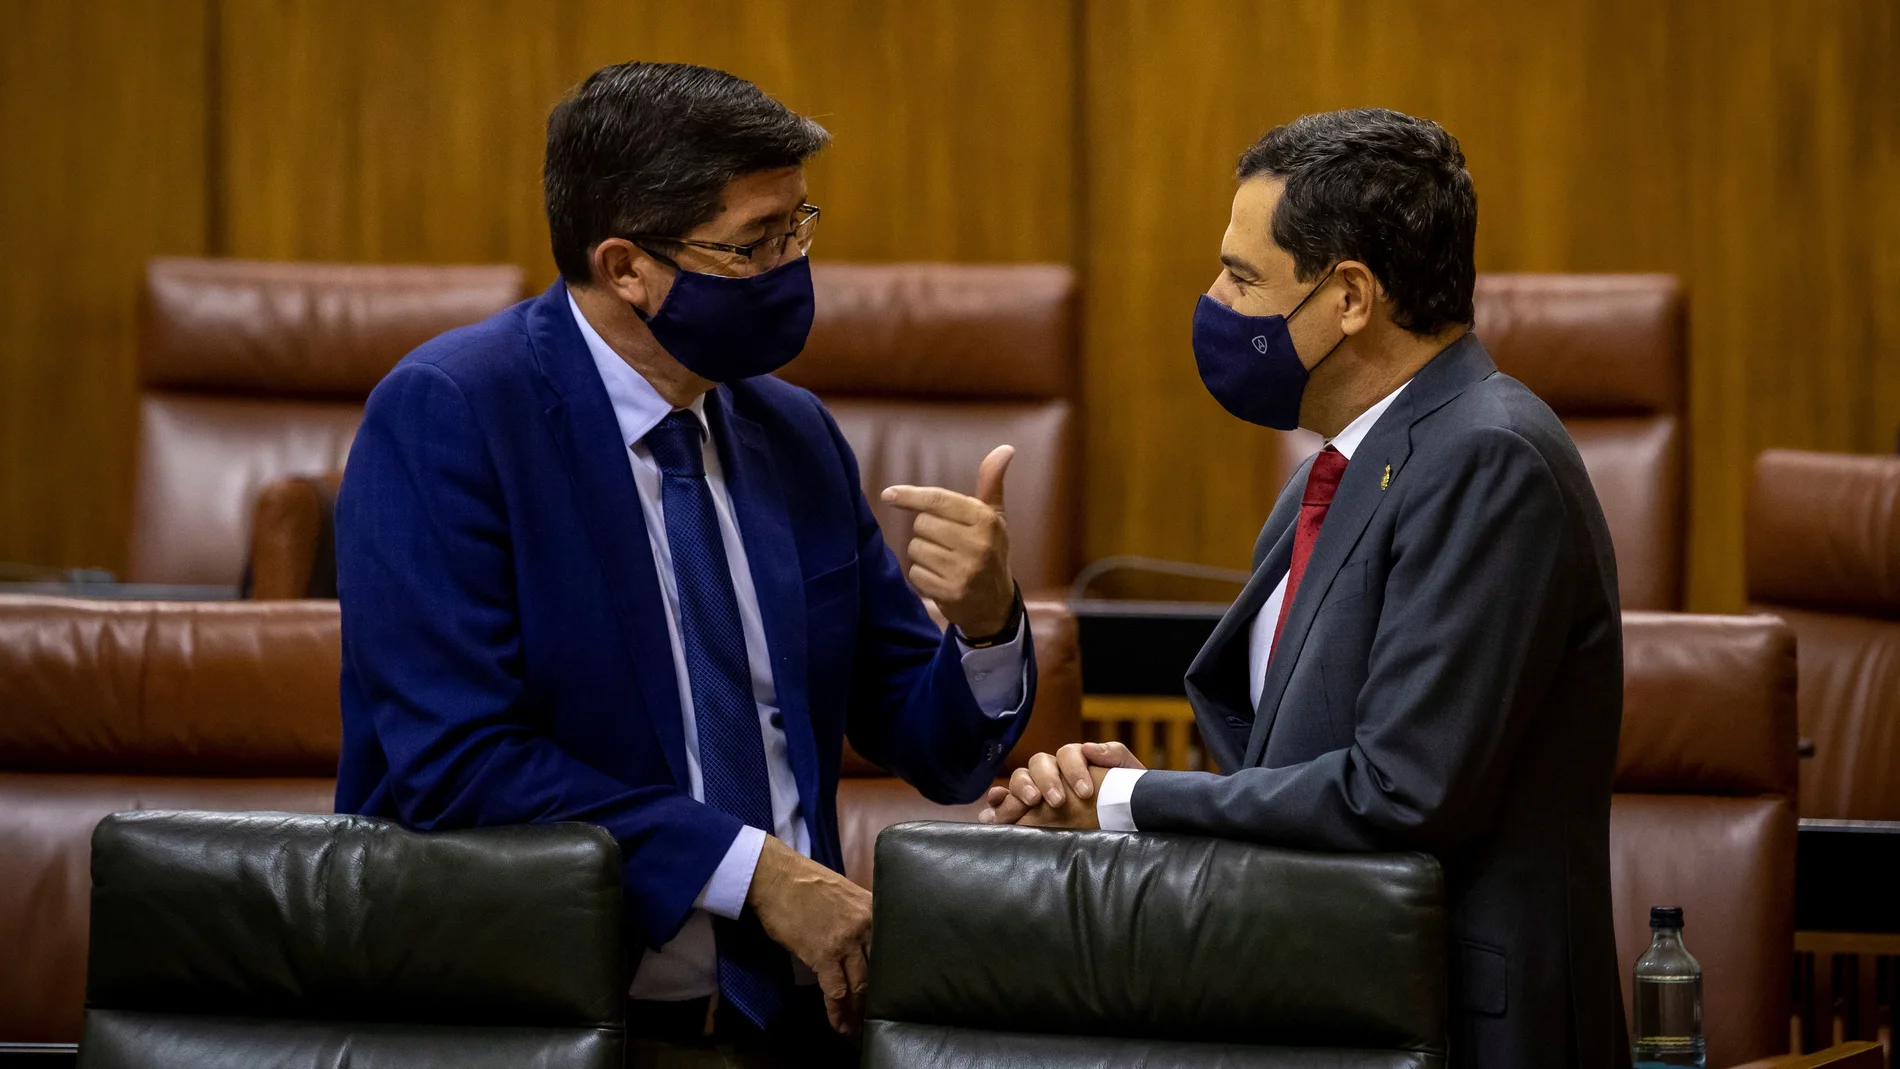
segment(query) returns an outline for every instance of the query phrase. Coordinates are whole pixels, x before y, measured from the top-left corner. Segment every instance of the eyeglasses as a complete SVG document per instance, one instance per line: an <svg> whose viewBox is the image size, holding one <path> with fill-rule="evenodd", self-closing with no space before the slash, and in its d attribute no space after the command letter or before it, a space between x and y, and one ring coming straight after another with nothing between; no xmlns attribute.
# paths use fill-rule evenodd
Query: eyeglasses
<svg viewBox="0 0 1900 1069"><path fill-rule="evenodd" d="M791 229L787 232L766 237L746 245L690 239L651 234L631 235L628 240L675 269L680 266L670 257L649 247L648 242L703 250L716 254L712 259L736 273L760 266L771 267L785 262L790 249L795 247L799 256L809 254L821 209L806 202L794 212Z"/></svg>

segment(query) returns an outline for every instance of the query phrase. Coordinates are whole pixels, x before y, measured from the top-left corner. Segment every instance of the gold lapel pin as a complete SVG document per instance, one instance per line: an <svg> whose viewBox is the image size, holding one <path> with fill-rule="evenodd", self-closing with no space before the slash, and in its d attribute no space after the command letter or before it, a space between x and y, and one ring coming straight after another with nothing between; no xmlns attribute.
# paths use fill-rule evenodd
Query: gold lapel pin
<svg viewBox="0 0 1900 1069"><path fill-rule="evenodd" d="M1385 491L1389 487L1392 475L1392 470L1389 462L1384 469L1380 485L1380 490Z"/></svg>

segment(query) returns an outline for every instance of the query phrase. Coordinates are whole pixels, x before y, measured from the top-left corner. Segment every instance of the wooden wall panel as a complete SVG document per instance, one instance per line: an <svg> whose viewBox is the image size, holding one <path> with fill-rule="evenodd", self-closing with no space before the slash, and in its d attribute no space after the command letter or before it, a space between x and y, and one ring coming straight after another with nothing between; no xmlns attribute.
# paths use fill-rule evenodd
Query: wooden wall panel
<svg viewBox="0 0 1900 1069"><path fill-rule="evenodd" d="M1900 278L1897 274L1900 101L1891 57L1900 54L1894 6L1881 0L1794 8L1768 0L1651 5L1630 0L1556 0L1534 5L1468 0L1417 3L1097 0L1085 7L1087 226L1089 556L1126 551L1241 566L1275 493L1268 435L1224 416L1197 384L1188 341L1192 302L1213 276L1238 153L1270 126L1309 111L1378 104L1438 119L1462 141L1480 196L1480 271L1672 271L1687 279L1692 305L1690 605L1719 611L1740 607L1740 508L1753 452L1768 445L1886 452L1900 422Z"/></svg>
<svg viewBox="0 0 1900 1069"><path fill-rule="evenodd" d="M1084 270L1089 556L1135 552L1238 565L1276 491L1267 437L1226 417L1198 386L1187 342L1192 302L1211 276L1238 152L1269 125L1315 109L1379 103L1439 118L1463 140L1481 195L1481 270L1674 271L1687 279L1692 305L1692 606L1721 610L1740 606L1740 510L1751 456L1765 445L1886 452L1900 422L1900 9L1885 0L1789 5L1770 0L1555 0L1533 5L1494 0L918 0L712 0L686 5L647 0L0 0L0 349L0 560L118 565L129 493L136 287L145 257L158 252L373 261L515 261L539 284L552 277L538 190L545 113L562 91L601 64L631 58L703 61L747 76L832 129L837 141L813 166L813 196L828 209L818 255L848 259L1069 260Z"/></svg>
<svg viewBox="0 0 1900 1069"><path fill-rule="evenodd" d="M69 566L120 566L128 520L135 385L133 358L135 293L147 256L201 251L204 197L204 7L188 0L129 0L107 6L59 0L9 0L0 6L0 295L0 560Z"/></svg>
<svg viewBox="0 0 1900 1069"><path fill-rule="evenodd" d="M524 265L537 285L553 277L538 189L546 113L563 91L600 66L633 58L702 62L751 78L795 109L819 117L836 138L812 169L812 197L827 209L818 251L841 259L1066 260L1072 243L1074 92L1070 4L1058 0L906 3L733 0L685 5L617 0L398 4L353 2L231 3L223 10L225 185L230 254L274 258L373 260L508 260Z"/></svg>

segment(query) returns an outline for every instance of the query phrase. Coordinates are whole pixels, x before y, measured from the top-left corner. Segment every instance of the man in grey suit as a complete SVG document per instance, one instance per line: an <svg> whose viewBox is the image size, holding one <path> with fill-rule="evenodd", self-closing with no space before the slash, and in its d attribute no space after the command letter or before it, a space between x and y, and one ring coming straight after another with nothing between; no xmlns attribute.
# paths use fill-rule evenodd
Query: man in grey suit
<svg viewBox="0 0 1900 1069"><path fill-rule="evenodd" d="M1328 851L1426 850L1442 861L1451 902L1453 1064L1488 1067L1629 1065L1609 901L1608 818L1621 706L1620 622L1613 550L1595 493L1571 439L1547 405L1497 368L1472 330L1476 197L1457 142L1438 125L1381 109L1310 115L1272 130L1244 154L1219 276L1196 310L1193 347L1206 387L1234 416L1276 428L1305 427L1326 436L1327 446L1293 476L1259 534L1252 578L1190 667L1185 686L1210 754L1225 774L1142 769L1120 744L1077 744L1038 758L990 797L983 819L1050 826L1181 832Z"/></svg>

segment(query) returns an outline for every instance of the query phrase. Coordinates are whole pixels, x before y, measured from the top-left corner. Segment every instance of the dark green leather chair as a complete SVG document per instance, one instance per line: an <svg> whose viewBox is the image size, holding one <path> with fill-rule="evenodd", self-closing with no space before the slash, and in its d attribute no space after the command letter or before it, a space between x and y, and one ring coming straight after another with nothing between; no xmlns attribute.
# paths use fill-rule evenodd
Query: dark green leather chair
<svg viewBox="0 0 1900 1069"><path fill-rule="evenodd" d="M423 835L368 818L260 813L139 812L110 815L95 830L87 1005L78 1061L80 1069L179 1069L203 1067L542 1067L546 1069L621 1069L627 975L622 944L619 850L603 828L580 824L501 828Z"/></svg>
<svg viewBox="0 0 1900 1069"><path fill-rule="evenodd" d="M1129 1065L1153 1069L1374 1069L1444 1066L1447 968L1442 873L1427 855L1320 855L1191 837L941 824L905 824L886 830L877 842L874 938L864 1064L869 1069L1037 1065L1053 1069Z"/></svg>

